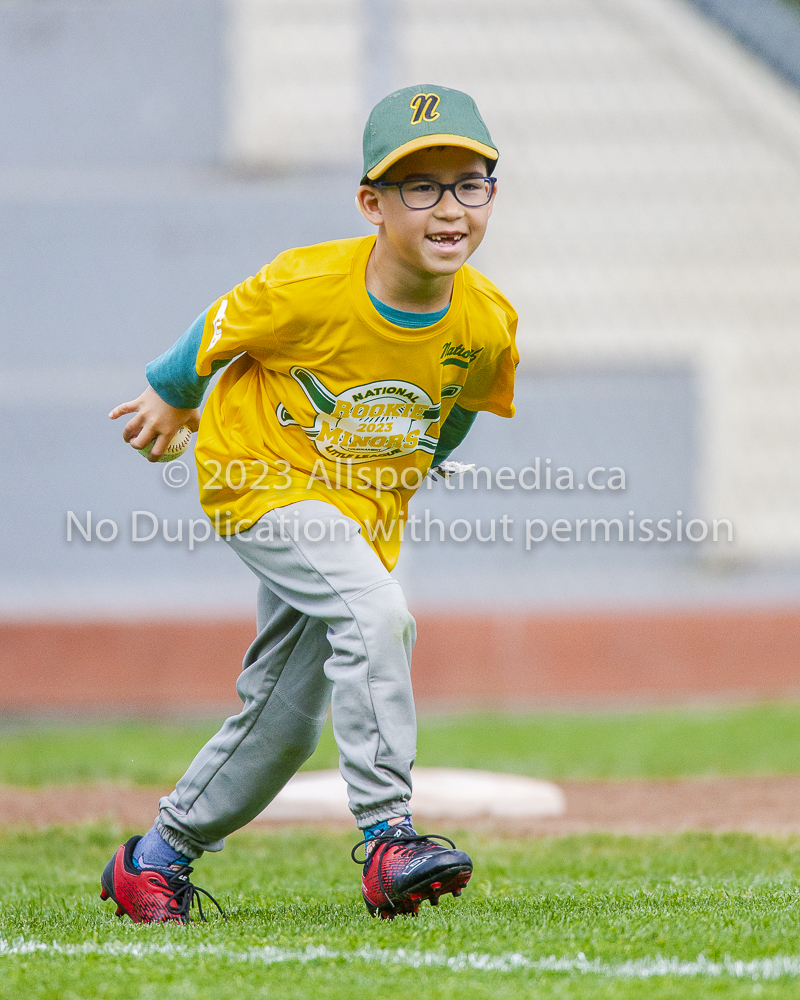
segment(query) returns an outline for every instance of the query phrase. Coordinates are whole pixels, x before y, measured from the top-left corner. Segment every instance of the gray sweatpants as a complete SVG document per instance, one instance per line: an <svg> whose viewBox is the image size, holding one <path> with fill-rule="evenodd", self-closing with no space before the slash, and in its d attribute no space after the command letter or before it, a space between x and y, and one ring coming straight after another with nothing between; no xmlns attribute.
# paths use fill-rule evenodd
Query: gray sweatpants
<svg viewBox="0 0 800 1000"><path fill-rule="evenodd" d="M416 725L410 677L410 660L416 629L401 590L360 533L358 524L327 503L306 499L268 513L247 531L227 541L259 579L256 639L247 651L236 689L244 705L200 751L172 794L159 801L158 830L175 849L193 857L223 848L225 836L254 819L314 751L330 704L342 775L348 784L350 807L360 828L410 813L411 771L416 749Z"/></svg>

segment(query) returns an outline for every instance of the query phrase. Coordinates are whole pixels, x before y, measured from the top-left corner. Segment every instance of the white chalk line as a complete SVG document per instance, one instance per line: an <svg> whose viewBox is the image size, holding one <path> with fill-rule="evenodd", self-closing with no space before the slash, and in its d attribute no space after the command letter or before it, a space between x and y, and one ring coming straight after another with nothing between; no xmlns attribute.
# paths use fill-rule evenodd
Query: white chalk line
<svg viewBox="0 0 800 1000"><path fill-rule="evenodd" d="M740 961L729 957L715 962L700 955L694 960L655 956L614 963L588 958L580 951L576 957L549 957L533 959L516 952L494 955L476 952L461 952L451 955L445 952L365 947L350 952L310 945L303 949L290 949L266 946L237 950L221 944L181 945L111 941L103 943L91 941L73 944L19 938L12 940L0 938L0 957L43 955L74 957L93 956L143 958L154 956L182 959L217 957L226 961L269 965L295 962L336 961L346 963L360 962L415 968L437 967L457 971L515 972L524 971L595 975L623 979L648 979L672 976L679 977L731 978L758 981L800 976L800 956L780 956Z"/></svg>

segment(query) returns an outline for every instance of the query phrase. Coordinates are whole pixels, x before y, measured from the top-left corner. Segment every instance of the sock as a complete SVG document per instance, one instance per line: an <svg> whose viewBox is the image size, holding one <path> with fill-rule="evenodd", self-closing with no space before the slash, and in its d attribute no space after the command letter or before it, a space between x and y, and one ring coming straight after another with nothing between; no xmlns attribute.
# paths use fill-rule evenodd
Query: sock
<svg viewBox="0 0 800 1000"><path fill-rule="evenodd" d="M365 840L369 841L383 834L388 831L395 831L400 835L406 835L415 833L410 816L404 816L399 823L392 824L388 821L384 821L362 830Z"/></svg>
<svg viewBox="0 0 800 1000"><path fill-rule="evenodd" d="M140 840L135 847L133 853L134 864L139 868L170 868L177 866L189 864L191 859L172 848L162 837L154 825Z"/></svg>

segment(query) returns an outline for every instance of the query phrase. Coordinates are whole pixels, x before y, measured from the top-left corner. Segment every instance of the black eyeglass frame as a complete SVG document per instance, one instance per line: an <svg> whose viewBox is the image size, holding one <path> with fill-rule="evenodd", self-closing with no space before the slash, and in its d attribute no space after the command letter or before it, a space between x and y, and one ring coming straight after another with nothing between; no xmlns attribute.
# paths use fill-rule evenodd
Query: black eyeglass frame
<svg viewBox="0 0 800 1000"><path fill-rule="evenodd" d="M466 178L452 184L441 184L435 181L426 182L438 185L440 189L439 197L430 205L422 207L411 206L407 204L403 195L403 186L420 183L421 179L399 182L387 182L375 181L369 182L371 186L381 188L397 187L404 206L413 211L427 210L434 207L440 202L446 191L452 191L454 197L463 207L472 208L484 207L491 201L498 178L491 176L484 177ZM464 203L458 196L456 189L458 185L468 181L486 181L490 183L489 192L486 201L478 205Z"/></svg>

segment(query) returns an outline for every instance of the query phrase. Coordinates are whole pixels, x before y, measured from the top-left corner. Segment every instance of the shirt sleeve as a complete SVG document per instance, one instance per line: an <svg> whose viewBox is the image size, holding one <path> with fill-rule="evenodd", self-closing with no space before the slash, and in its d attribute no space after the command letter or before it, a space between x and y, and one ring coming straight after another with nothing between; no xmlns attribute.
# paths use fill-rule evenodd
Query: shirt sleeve
<svg viewBox="0 0 800 1000"><path fill-rule="evenodd" d="M196 362L201 343L208 310L205 310L194 322L179 340L161 356L148 364L146 368L146 376L150 385L164 401L177 408L194 408L199 406L214 372L225 366L229 359L212 362L210 374L202 376L197 374Z"/></svg>
<svg viewBox="0 0 800 1000"><path fill-rule="evenodd" d="M480 361L476 361L475 368L470 371L463 389L459 396L459 404L464 408L470 410L484 410L502 417L513 417L515 411L513 403L515 370L520 359L513 341L494 358L490 357L481 366Z"/></svg>
<svg viewBox="0 0 800 1000"><path fill-rule="evenodd" d="M472 411L486 410L502 417L513 417L515 411L513 403L515 374L519 359L515 338L517 323L517 314L504 299L502 302L493 302L490 309L485 311L480 318L485 331L484 347L471 364L464 386L458 398L458 403L462 408Z"/></svg>
<svg viewBox="0 0 800 1000"><path fill-rule="evenodd" d="M449 456L465 439L477 416L476 412L467 410L455 403L441 428L437 446L432 459L432 465L435 466L446 460Z"/></svg>
<svg viewBox="0 0 800 1000"><path fill-rule="evenodd" d="M256 275L246 280L212 304L206 315L202 337L196 356L196 371L199 376L212 375L216 362L226 363L244 352L259 360L266 360L275 349L271 296L268 292L268 266Z"/></svg>

